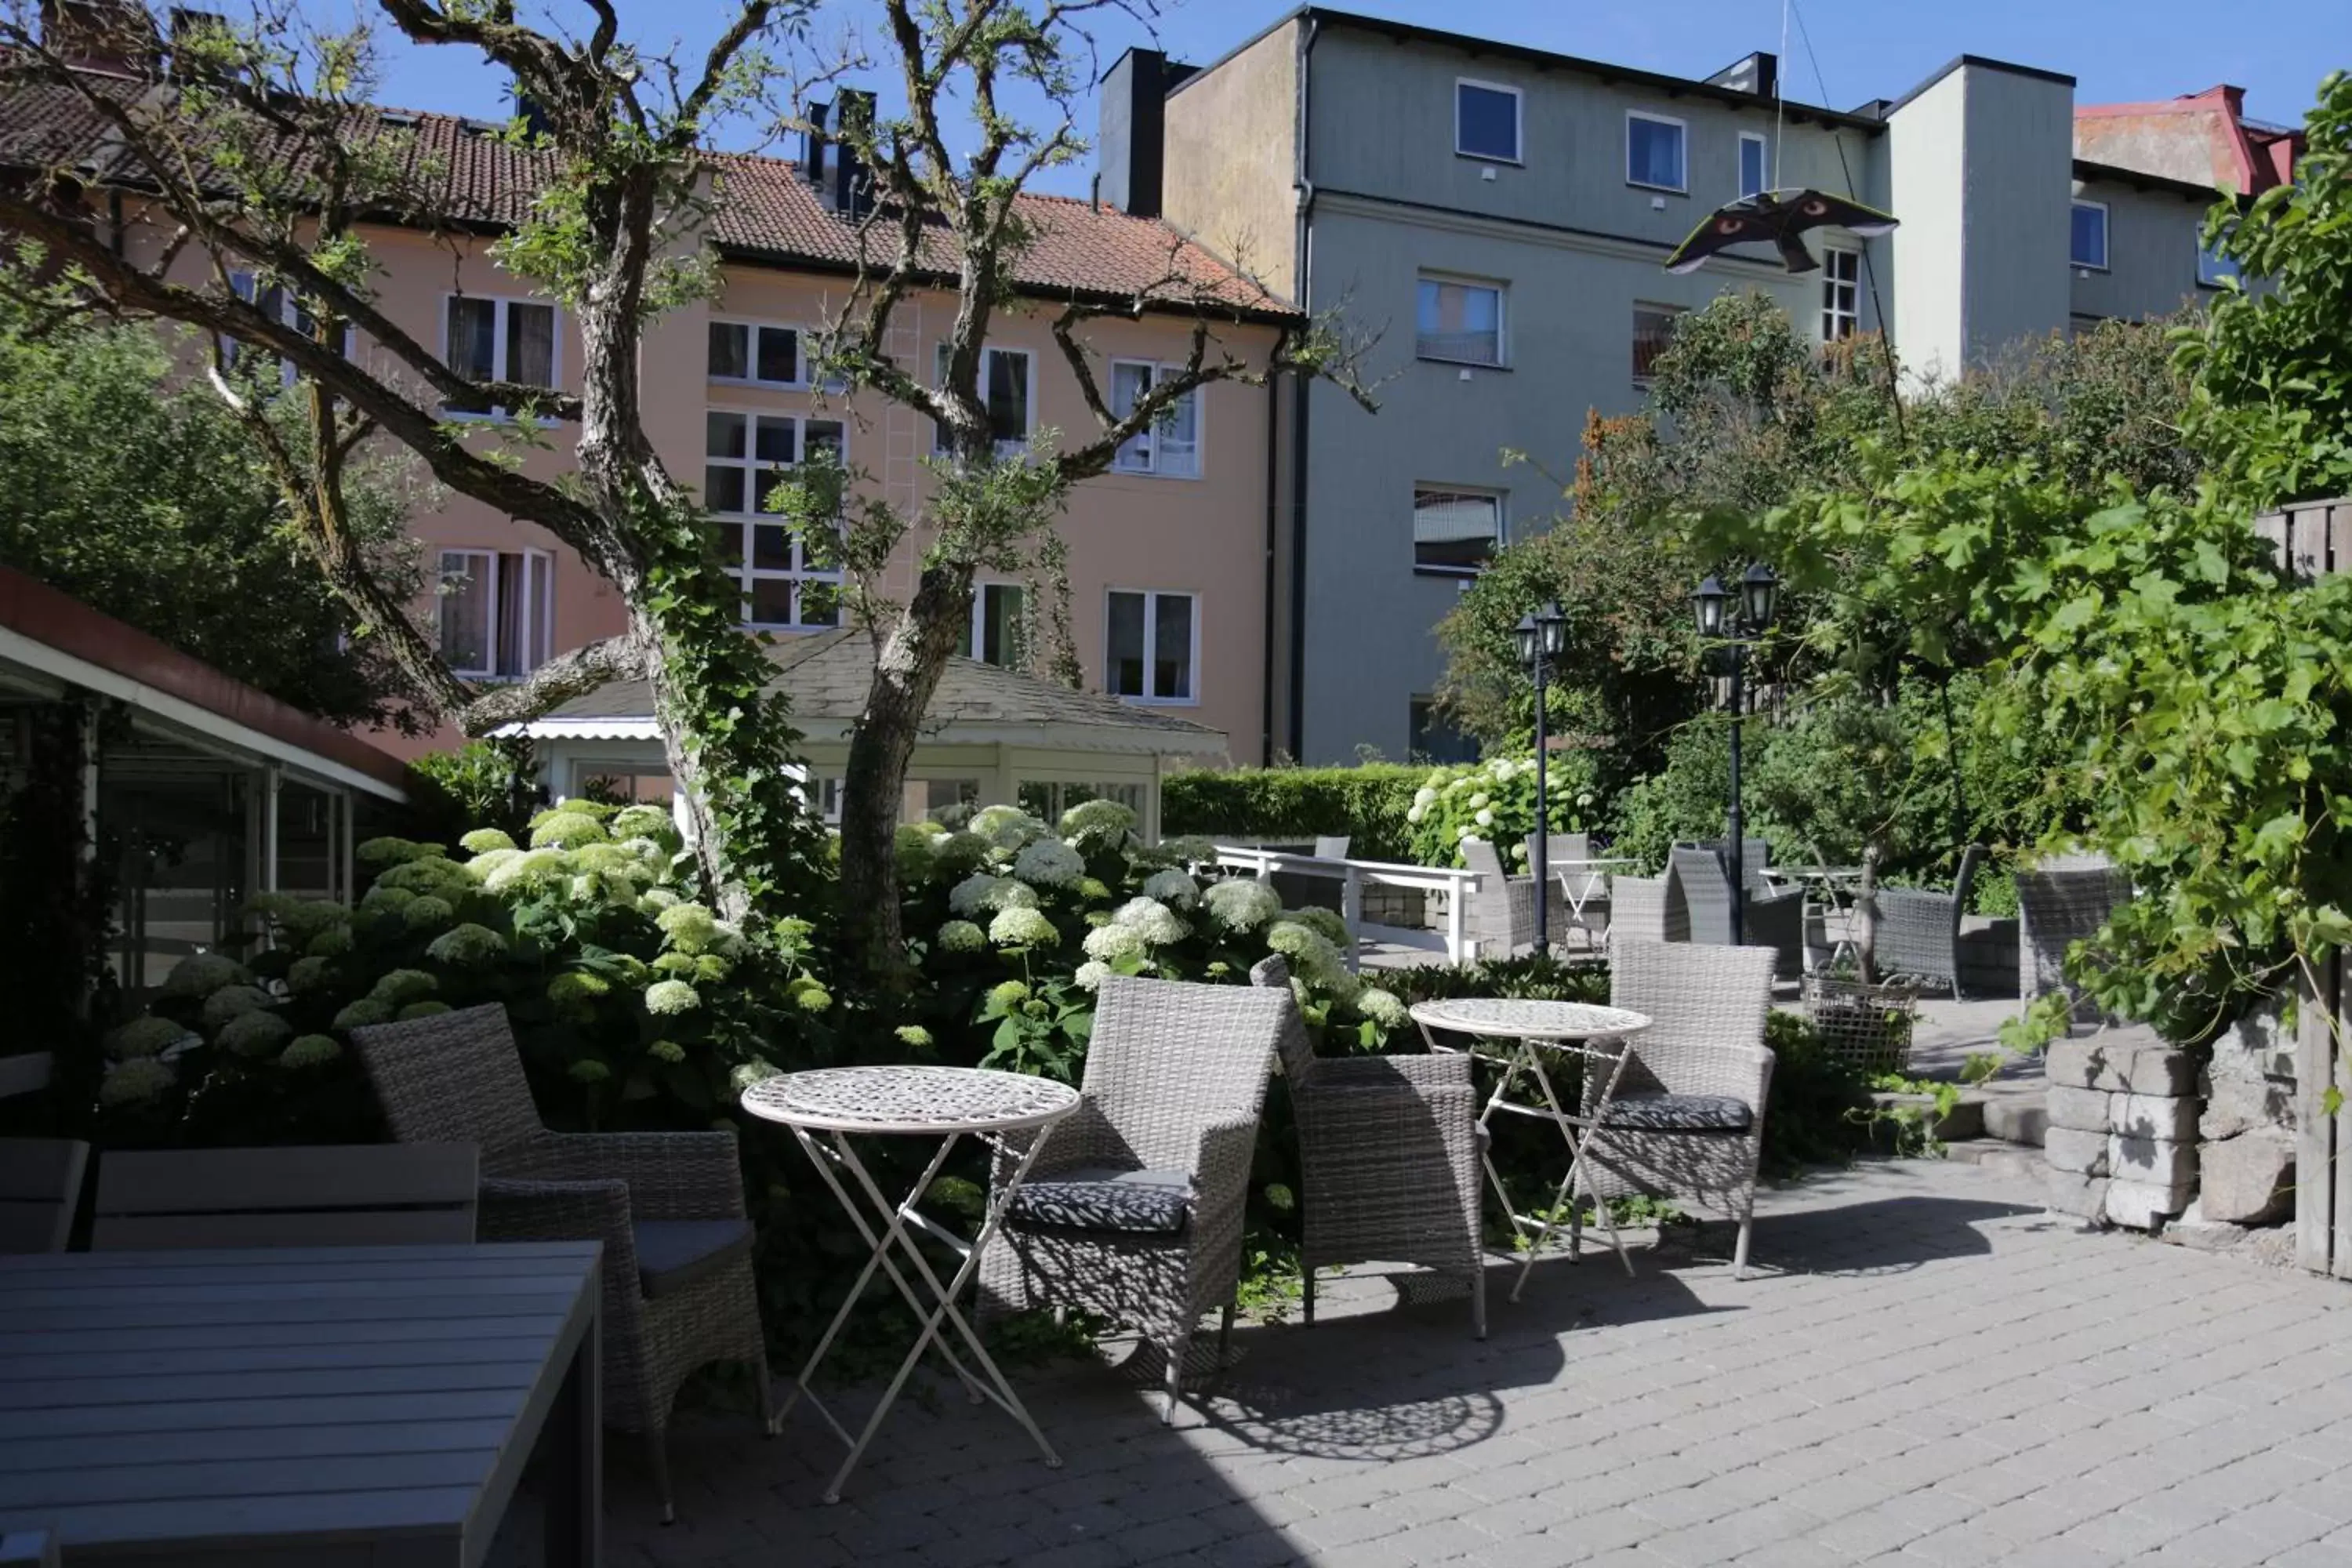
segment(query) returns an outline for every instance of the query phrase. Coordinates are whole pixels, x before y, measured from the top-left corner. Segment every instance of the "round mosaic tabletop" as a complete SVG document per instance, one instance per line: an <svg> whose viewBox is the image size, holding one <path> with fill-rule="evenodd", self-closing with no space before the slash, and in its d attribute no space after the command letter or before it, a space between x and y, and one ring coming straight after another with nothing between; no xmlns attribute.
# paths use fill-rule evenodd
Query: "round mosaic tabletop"
<svg viewBox="0 0 2352 1568"><path fill-rule="evenodd" d="M1636 1033L1651 1026L1650 1017L1629 1010L1582 1003L1493 998L1460 998L1415 1004L1410 1010L1412 1019L1428 1027L1483 1036L1538 1040L1570 1040L1616 1038Z"/></svg>
<svg viewBox="0 0 2352 1568"><path fill-rule="evenodd" d="M1079 1104L1079 1094L1069 1086L1029 1076L990 1069L918 1065L881 1065L799 1071L772 1076L746 1089L741 1101L745 1110L764 1119L813 1130L892 1134L943 1134L1001 1131L1046 1125L1070 1113Z"/></svg>

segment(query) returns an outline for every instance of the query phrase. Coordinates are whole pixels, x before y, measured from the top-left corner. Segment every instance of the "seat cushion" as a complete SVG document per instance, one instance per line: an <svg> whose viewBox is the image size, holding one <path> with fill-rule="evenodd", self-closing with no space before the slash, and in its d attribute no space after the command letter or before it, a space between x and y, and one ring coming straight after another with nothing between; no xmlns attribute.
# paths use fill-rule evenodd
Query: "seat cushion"
<svg viewBox="0 0 2352 1568"><path fill-rule="evenodd" d="M651 1300L679 1291L751 1251L755 1233L747 1219L638 1221L631 1226L642 1294Z"/></svg>
<svg viewBox="0 0 2352 1568"><path fill-rule="evenodd" d="M1639 1093L1618 1096L1611 1104L1603 1126L1643 1131L1690 1132L1737 1132L1749 1129L1752 1112L1744 1101L1729 1096Z"/></svg>
<svg viewBox="0 0 2352 1568"><path fill-rule="evenodd" d="M1192 1178L1184 1171L1079 1168L1024 1184L1013 1198L1010 1217L1024 1226L1150 1234L1175 1234L1186 1227L1192 1199Z"/></svg>

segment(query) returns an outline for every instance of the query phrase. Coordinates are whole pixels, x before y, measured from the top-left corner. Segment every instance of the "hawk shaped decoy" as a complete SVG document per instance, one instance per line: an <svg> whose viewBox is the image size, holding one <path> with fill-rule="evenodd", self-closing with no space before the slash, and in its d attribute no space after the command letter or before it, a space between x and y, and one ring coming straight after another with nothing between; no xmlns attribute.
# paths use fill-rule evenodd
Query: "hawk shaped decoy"
<svg viewBox="0 0 2352 1568"><path fill-rule="evenodd" d="M1666 271L1677 274L1694 271L1711 257L1739 244L1760 242L1776 245L1789 273L1804 273L1820 266L1800 237L1809 229L1837 225L1863 237L1875 237L1898 226L1895 217L1849 199L1808 188L1790 193L1765 192L1722 206L1702 221L1666 259Z"/></svg>

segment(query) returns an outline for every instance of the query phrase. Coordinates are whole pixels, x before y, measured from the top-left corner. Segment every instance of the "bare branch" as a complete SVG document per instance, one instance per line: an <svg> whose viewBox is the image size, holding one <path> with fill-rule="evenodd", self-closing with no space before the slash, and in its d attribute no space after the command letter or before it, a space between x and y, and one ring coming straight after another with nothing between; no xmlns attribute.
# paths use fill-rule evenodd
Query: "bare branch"
<svg viewBox="0 0 2352 1568"><path fill-rule="evenodd" d="M643 679L647 672L643 649L630 637L614 637L590 643L546 660L525 680L491 687L454 711L451 715L468 736L481 737L508 725L528 722L572 700L615 680Z"/></svg>

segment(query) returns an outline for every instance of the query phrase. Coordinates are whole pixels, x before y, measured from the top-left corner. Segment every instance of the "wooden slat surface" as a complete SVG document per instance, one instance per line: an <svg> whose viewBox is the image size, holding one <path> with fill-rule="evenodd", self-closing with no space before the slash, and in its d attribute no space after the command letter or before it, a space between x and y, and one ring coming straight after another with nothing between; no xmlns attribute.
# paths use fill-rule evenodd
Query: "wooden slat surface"
<svg viewBox="0 0 2352 1568"><path fill-rule="evenodd" d="M405 1541L435 1561L477 1561L523 1455L593 1309L594 1244L549 1243L493 1247L438 1246L90 1254L0 1258L0 1529L52 1528L73 1557L180 1546L254 1561L341 1561L341 1549Z"/></svg>

